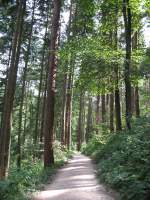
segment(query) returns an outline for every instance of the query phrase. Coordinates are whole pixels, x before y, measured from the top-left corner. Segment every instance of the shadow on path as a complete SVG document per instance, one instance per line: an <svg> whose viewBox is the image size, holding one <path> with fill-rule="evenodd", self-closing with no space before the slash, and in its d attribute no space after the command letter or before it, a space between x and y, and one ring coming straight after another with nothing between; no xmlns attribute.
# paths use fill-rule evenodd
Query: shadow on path
<svg viewBox="0 0 150 200"><path fill-rule="evenodd" d="M95 172L91 159L85 156L79 154L74 156L72 160L65 166L61 169L58 172L55 178L51 184L45 186L45 190L40 192L35 196L34 200L116 200L117 198L115 193L111 191L109 193L103 185L99 184L95 176Z"/></svg>

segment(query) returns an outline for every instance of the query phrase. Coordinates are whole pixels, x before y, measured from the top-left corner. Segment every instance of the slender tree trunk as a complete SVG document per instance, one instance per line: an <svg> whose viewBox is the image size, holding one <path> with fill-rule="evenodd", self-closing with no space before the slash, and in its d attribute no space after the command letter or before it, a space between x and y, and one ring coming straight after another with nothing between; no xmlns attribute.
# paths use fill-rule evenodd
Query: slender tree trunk
<svg viewBox="0 0 150 200"><path fill-rule="evenodd" d="M114 95L112 92L110 95L109 107L110 105L110 131L113 132L114 130Z"/></svg>
<svg viewBox="0 0 150 200"><path fill-rule="evenodd" d="M121 112L120 97L119 82L119 70L118 65L117 63L114 67L114 71L115 87L114 93L115 109L115 119L116 131L121 131L122 129L122 125ZM116 4L116 21L114 34L115 48L117 52L118 49L118 4Z"/></svg>
<svg viewBox="0 0 150 200"><path fill-rule="evenodd" d="M97 95L96 106L96 125L98 126L100 123L100 95ZM98 130L100 129L96 128L96 132L98 135Z"/></svg>
<svg viewBox="0 0 150 200"><path fill-rule="evenodd" d="M82 122L84 121L82 121L83 117L82 118L83 112L83 92L81 92L80 96L79 111L78 125L77 138L77 150L80 151L82 142L83 133L83 129L81 128L83 128L82 124L83 126Z"/></svg>
<svg viewBox="0 0 150 200"><path fill-rule="evenodd" d="M28 91L30 87L30 82L27 83L26 81L25 94L24 93L25 97L24 100L25 98L24 105L24 115L25 113L24 120L23 128L22 139L22 143L24 144L26 140L26 136L27 130L25 129L27 129L28 115ZM21 153L24 154L24 152Z"/></svg>
<svg viewBox="0 0 150 200"><path fill-rule="evenodd" d="M7 70L9 70L9 67L11 59L12 47L12 42L11 40L11 45L9 50L8 61L7 66Z"/></svg>
<svg viewBox="0 0 150 200"><path fill-rule="evenodd" d="M46 46L45 42L47 37L48 21L49 15L47 14L46 30L45 31L44 41L42 53L41 67L40 74L40 80L38 89L38 93L37 104L36 109L37 107L36 115L35 124L34 139L34 144L36 145L38 137L42 134L39 134L39 120L40 112L41 100L42 84L43 86L44 66L45 54ZM49 5L48 7L47 11L48 13Z"/></svg>
<svg viewBox="0 0 150 200"><path fill-rule="evenodd" d="M46 99L47 91L46 93L47 88L47 84L45 83L44 93L43 98L42 108L41 121L40 136L40 142L43 142L44 130L44 122L45 114L46 110L45 112L46 103Z"/></svg>
<svg viewBox="0 0 150 200"><path fill-rule="evenodd" d="M13 40L13 36L14 28L12 29L11 42L9 50L8 57L8 58L6 70L6 74L5 77L6 75L5 80L5 86L3 98L3 105L5 100L6 89L8 77L9 69L11 61L12 50ZM4 110L3 109L5 108L2 108L1 120L1 124L0 124L2 127L2 122ZM13 17L11 19L13 22ZM15 16L16 18L16 13Z"/></svg>
<svg viewBox="0 0 150 200"><path fill-rule="evenodd" d="M131 110L133 116L135 112L135 88L133 87L131 87Z"/></svg>
<svg viewBox="0 0 150 200"><path fill-rule="evenodd" d="M99 125L100 121L100 95L97 95L96 108L96 124Z"/></svg>
<svg viewBox="0 0 150 200"><path fill-rule="evenodd" d="M87 119L86 132L85 139L86 137L86 142L88 142L91 136L92 130L92 99L93 98L89 97L88 108Z"/></svg>
<svg viewBox="0 0 150 200"><path fill-rule="evenodd" d="M86 142L85 141L85 93L83 94L82 107L82 111L83 109L82 114L82 143Z"/></svg>
<svg viewBox="0 0 150 200"><path fill-rule="evenodd" d="M34 111L33 98L32 99L33 95L33 91L28 91L30 92L29 95L30 100L29 105L29 129L31 133L32 131L32 137L34 132L33 131L33 126L35 118L34 117ZM32 83L31 84L32 86Z"/></svg>
<svg viewBox="0 0 150 200"><path fill-rule="evenodd" d="M66 98L66 109L65 124L65 144L66 144L68 148L70 148L71 136L71 124L72 108L72 96L73 92L72 88L73 82L73 68L74 67L70 66L70 70L68 79L68 83Z"/></svg>
<svg viewBox="0 0 150 200"><path fill-rule="evenodd" d="M138 79L135 87L134 90L134 106L135 114L136 118L140 117L140 113L139 98L139 94ZM132 41L132 48L133 50L137 50L138 46L138 34L137 30L134 34ZM132 101L133 103L133 98Z"/></svg>
<svg viewBox="0 0 150 200"><path fill-rule="evenodd" d="M52 28L51 33L50 52L49 65L48 72L47 89L46 108L45 114L44 133L44 167L48 167L52 164L54 163L53 141L54 135L54 116L55 96L55 83L56 79L57 59L57 48L59 25L60 16L61 4L61 0L54 0L53 3L53 9Z"/></svg>
<svg viewBox="0 0 150 200"><path fill-rule="evenodd" d="M120 94L118 86L116 86L115 91L115 114L116 122L115 120L116 124L116 130L118 131L122 130L121 114L120 99Z"/></svg>
<svg viewBox="0 0 150 200"><path fill-rule="evenodd" d="M105 95L101 95L102 111L102 123L105 123L106 121L106 100Z"/></svg>
<svg viewBox="0 0 150 200"><path fill-rule="evenodd" d="M139 118L140 116L140 112L139 99L139 91L138 84L135 88L135 108L136 118Z"/></svg>
<svg viewBox="0 0 150 200"><path fill-rule="evenodd" d="M125 31L126 47L126 51L125 68L125 92L126 110L126 125L129 130L131 129L131 120L132 116L131 107L131 86L130 75L131 57L131 27L132 29L131 20L131 9L129 4L129 0L123 0L123 14L125 27Z"/></svg>
<svg viewBox="0 0 150 200"><path fill-rule="evenodd" d="M12 44L11 45L10 49L9 49L8 62L7 62L7 68L6 68L6 77L5 77L5 82L4 83L5 83L5 88L4 88L4 96L3 96L3 99L2 102L4 104L4 100L5 100L5 94L6 94L6 85L7 85L8 73L9 72L9 65L10 65L10 61L11 61ZM2 114L1 114L1 123L0 123L2 127L3 112L4 113L3 108L2 108ZM12 43L12 42L11 42Z"/></svg>
<svg viewBox="0 0 150 200"><path fill-rule="evenodd" d="M23 127L22 140L23 145L25 143L26 135L26 131L27 117L27 103L25 103L25 109L24 107L25 112L24 121Z"/></svg>
<svg viewBox="0 0 150 200"><path fill-rule="evenodd" d="M46 68L45 69L46 73L44 78L46 79L43 81L44 85L44 92L43 96L42 109L41 120L40 135L40 142L43 142L44 134L44 126L45 120L46 106L47 92L47 81L46 81L48 78L48 63L46 63Z"/></svg>
<svg viewBox="0 0 150 200"><path fill-rule="evenodd" d="M68 119L68 139L67 146L69 150L71 146L72 136L71 130L72 118L72 103L73 89L71 88L70 103L68 104L70 104L69 106L69 110L68 114L69 112ZM72 79L71 83L71 87L72 87L73 81L73 79ZM73 78L73 75L72 77Z"/></svg>
<svg viewBox="0 0 150 200"><path fill-rule="evenodd" d="M20 53L20 49L22 30L24 12L26 4L26 1L20 0L18 3L18 7L16 24L16 28L14 34L13 40L12 49L11 61L8 75L8 79L6 89L5 99L4 106L4 112L2 122L2 130L0 140L0 179L3 179L7 177L8 173L9 164L10 148L10 142L11 122L11 117L15 92L16 83L18 67L19 57Z"/></svg>
<svg viewBox="0 0 150 200"><path fill-rule="evenodd" d="M25 66L23 70L23 78L22 82L21 99L19 111L19 119L18 126L19 124L18 130L18 134L17 151L17 164L18 170L21 166L21 140L22 126L23 110L24 100L25 92L26 80L28 64L30 51L32 35L33 26L34 20L35 4L35 0L34 1L32 13L31 26L30 30L28 43L26 55L25 60Z"/></svg>
<svg viewBox="0 0 150 200"><path fill-rule="evenodd" d="M72 87L73 81L73 72L74 70L72 65L72 58L71 54L69 59L69 55L68 57L67 66L70 62L70 69L69 66L67 70L65 70L64 78L63 91L63 96L62 113L62 125L61 142L62 144L67 145L68 149L70 148L71 142L71 129L72 111L72 99L73 91ZM70 40L71 26L73 15L72 11L73 7L73 1L71 0L70 8L70 12L68 25L67 38L68 42ZM71 59L69 62L69 60L71 57Z"/></svg>
<svg viewBox="0 0 150 200"><path fill-rule="evenodd" d="M108 107L109 103L109 94L106 94L106 104Z"/></svg>
<svg viewBox="0 0 150 200"><path fill-rule="evenodd" d="M64 145L65 145L65 126L66 128L65 124L66 126L65 120L66 122L65 118L66 120L66 95L67 89L66 91L67 83L67 71L64 75L63 88L63 92L62 107L62 112L61 127L61 144Z"/></svg>

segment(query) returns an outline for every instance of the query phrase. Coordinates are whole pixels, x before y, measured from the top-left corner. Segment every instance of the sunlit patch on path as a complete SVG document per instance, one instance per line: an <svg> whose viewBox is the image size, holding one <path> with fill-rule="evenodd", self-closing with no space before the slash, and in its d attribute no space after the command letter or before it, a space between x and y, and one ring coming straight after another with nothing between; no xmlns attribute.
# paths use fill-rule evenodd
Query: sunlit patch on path
<svg viewBox="0 0 150 200"><path fill-rule="evenodd" d="M34 200L116 200L115 194L108 192L103 185L99 184L95 176L95 171L90 159L80 154L75 156L74 157L66 166L59 170L57 175L53 182L45 187L44 191L39 192L35 197Z"/></svg>

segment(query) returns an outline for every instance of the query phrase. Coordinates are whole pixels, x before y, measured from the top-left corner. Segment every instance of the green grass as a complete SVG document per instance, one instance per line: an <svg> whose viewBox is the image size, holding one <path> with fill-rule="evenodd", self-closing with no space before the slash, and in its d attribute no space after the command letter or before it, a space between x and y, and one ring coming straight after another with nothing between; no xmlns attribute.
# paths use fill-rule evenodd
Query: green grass
<svg viewBox="0 0 150 200"><path fill-rule="evenodd" d="M84 153L93 157L97 164L98 168L98 175L101 181L105 182L108 185L117 190L120 194L120 199L125 200L146 200L150 199L150 117L143 117L143 118L136 120L133 125L133 129L130 131L123 131L119 133L111 134L105 131L99 136L94 136L87 146L83 150Z"/></svg>
<svg viewBox="0 0 150 200"><path fill-rule="evenodd" d="M28 160L23 160L22 163L22 168L18 171L15 164L11 165L11 166L8 179L5 181L0 181L0 200L29 200L32 195L31 194L35 192L37 190L41 189L44 184L51 180L57 169L63 165L67 160L69 158L73 155L73 151L68 151L64 149L62 151L59 144L55 143L55 161L56 159L55 165L52 166L46 169L44 169L42 161L38 159L34 160L34 162L32 158L28 158Z"/></svg>

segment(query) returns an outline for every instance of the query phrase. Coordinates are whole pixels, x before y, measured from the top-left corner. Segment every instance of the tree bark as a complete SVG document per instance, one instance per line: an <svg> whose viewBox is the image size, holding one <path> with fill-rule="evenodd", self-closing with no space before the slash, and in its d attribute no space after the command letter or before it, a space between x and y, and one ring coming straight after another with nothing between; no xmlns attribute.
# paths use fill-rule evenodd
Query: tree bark
<svg viewBox="0 0 150 200"><path fill-rule="evenodd" d="M73 66L70 66L69 76L68 78L67 87L66 102L66 109L65 124L65 145L67 145L68 149L70 148L71 138L71 120L72 116L71 118L72 114L72 98L73 90L72 92L73 78Z"/></svg>
<svg viewBox="0 0 150 200"><path fill-rule="evenodd" d="M131 9L129 4L129 0L123 0L123 14L125 27L125 31L126 49L125 67L125 75L124 73L125 79L124 77L125 85L125 92L126 110L126 125L129 130L131 129L131 120L132 116L131 105L131 85L130 76L131 58L131 30L132 26L131 21Z"/></svg>
<svg viewBox="0 0 150 200"><path fill-rule="evenodd" d="M140 116L140 112L139 99L139 89L138 84L135 88L135 110L136 118L139 118Z"/></svg>
<svg viewBox="0 0 150 200"><path fill-rule="evenodd" d="M81 92L80 96L79 109L79 113L78 124L77 139L77 150L80 151L82 143L83 133L83 125L82 127L83 123L83 120L82 122L83 118L83 92Z"/></svg>
<svg viewBox="0 0 150 200"><path fill-rule="evenodd" d="M110 99L109 103L110 109L110 131L113 132L114 130L114 94L112 93L111 92L110 96L109 100Z"/></svg>
<svg viewBox="0 0 150 200"><path fill-rule="evenodd" d="M18 3L18 9L17 13L16 26L13 39L12 50L11 61L8 76L8 81L7 81L5 98L4 107L4 112L2 122L2 130L0 140L0 179L4 179L7 177L8 173L9 166L10 148L10 143L11 121L11 117L15 92L17 75L20 50L21 41L22 29L24 13L26 5L26 1L24 0L20 0Z"/></svg>
<svg viewBox="0 0 150 200"><path fill-rule="evenodd" d="M102 123L105 123L106 121L106 96L105 95L101 95L102 111Z"/></svg>
<svg viewBox="0 0 150 200"><path fill-rule="evenodd" d="M132 99L132 102L134 102L134 106L135 114L136 118L139 118L140 116L140 111L139 98L139 94L138 79L136 85L134 88L134 101ZM138 48L138 34L137 30L134 34L134 35L132 39L132 49L135 50Z"/></svg>
<svg viewBox="0 0 150 200"><path fill-rule="evenodd" d="M96 125L98 126L100 124L100 95L97 95L96 106ZM98 135L98 127L96 128L96 132Z"/></svg>
<svg viewBox="0 0 150 200"><path fill-rule="evenodd" d="M85 111L86 113L85 108L85 93L83 94L82 105L82 138L81 142L84 143L85 141Z"/></svg>
<svg viewBox="0 0 150 200"><path fill-rule="evenodd" d="M56 82L55 84L56 79L57 61L57 48L59 25L60 16L61 4L61 0L54 0L53 3L53 9L52 28L51 33L50 50L50 54L48 71L47 88L46 108L45 114L44 129L44 167L48 167L52 164L54 164L54 155L53 148L54 128L54 116L55 96L55 90Z"/></svg>
<svg viewBox="0 0 150 200"><path fill-rule="evenodd" d="M70 64L70 66L65 72L64 78L63 93L62 118L62 131L61 136L62 144L67 145L68 149L70 148L71 142L71 129L72 111L72 99L73 91L72 87L73 83L73 73L74 71L72 63L72 59L73 59L72 55L69 55L68 56L67 65ZM71 26L73 15L73 1L71 0L70 8L70 12L68 25L67 38L68 42L70 40ZM68 57L70 56L70 58Z"/></svg>
<svg viewBox="0 0 150 200"><path fill-rule="evenodd" d="M86 141L87 142L88 142L91 136L92 130L92 97L89 97L88 104L88 109L87 118L86 133L85 137Z"/></svg>
<svg viewBox="0 0 150 200"><path fill-rule="evenodd" d="M66 120L66 97L67 89L66 91L67 83L67 73L66 71L64 75L63 88L63 94L62 105L62 109L61 124L61 144L64 145L65 145L66 141L65 143L65 134L66 122L65 124Z"/></svg>
<svg viewBox="0 0 150 200"><path fill-rule="evenodd" d="M46 110L45 112L46 103L47 91L46 93L47 89L47 84L45 80L44 94L43 97L42 108L41 121L40 136L40 142L43 142L44 130L44 122L45 114ZM47 79L47 74L46 76L46 81Z"/></svg>
<svg viewBox="0 0 150 200"><path fill-rule="evenodd" d="M118 131L122 130L121 114L120 99L120 94L118 86L118 84L115 89L115 111L116 125L116 130Z"/></svg>
<svg viewBox="0 0 150 200"><path fill-rule="evenodd" d="M119 72L118 63L116 63L114 67L114 71L115 87L114 95L115 107L115 119L116 131L121 131L122 129L122 125L121 112L120 97L119 82ZM118 49L118 4L116 4L116 21L114 35L115 33L115 48L117 52Z"/></svg>
<svg viewBox="0 0 150 200"><path fill-rule="evenodd" d="M69 112L71 116L71 111L72 110L71 106L72 102L72 97L71 100L67 92L67 85L68 83L68 88L70 88L70 90L72 90L71 87L73 80L73 74L72 76L71 71L69 72L67 73L67 70L65 70L63 86L63 95L62 112L62 120L61 129L62 127L61 134L61 144L63 145L67 145L68 143L68 149L70 145L70 143L69 145L71 138L71 129L71 117L70 115L69 117ZM70 38L70 32L72 20L73 14L72 16L72 11L73 1L71 0L70 9L69 19L68 26L67 39L69 42ZM68 65L69 61L69 57L68 56L68 60L66 64ZM70 99L70 103L68 102L69 100ZM68 121L70 118L70 122ZM71 92L72 94L72 91L70 91ZM68 74L69 73L69 76ZM68 137L70 138L67 138Z"/></svg>
<svg viewBox="0 0 150 200"><path fill-rule="evenodd" d="M49 12L48 14L49 9L49 5L48 4L47 13L48 13L47 16L46 26L44 38L44 41L42 53L41 65L40 76L40 80L38 88L37 106L35 107L37 108L36 111L37 109L36 114L35 124L34 139L34 143L36 146L37 140L40 136L41 139L41 134L39 134L39 123L40 113L41 99L42 85L43 87L44 66L45 62L44 64L45 57L46 45L47 32L48 30L48 26ZM45 101L45 98L44 99Z"/></svg>
<svg viewBox="0 0 150 200"><path fill-rule="evenodd" d="M109 103L109 94L106 94L106 98L105 96L106 100L106 104L108 107Z"/></svg>
<svg viewBox="0 0 150 200"><path fill-rule="evenodd" d="M29 35L27 50L25 58L25 66L23 70L23 78L22 82L21 99L19 111L19 120L18 125L19 125L18 130L18 134L17 151L17 164L18 170L21 166L21 140L22 124L23 110L24 98L25 94L26 80L28 65L30 51L32 35L33 26L34 20L35 4L35 0L34 1L32 10L32 14L31 25Z"/></svg>
<svg viewBox="0 0 150 200"><path fill-rule="evenodd" d="M133 116L135 112L135 87L132 86L131 89L131 110Z"/></svg>
<svg viewBox="0 0 150 200"><path fill-rule="evenodd" d="M100 95L97 95L96 106L96 124L99 125L100 121Z"/></svg>

